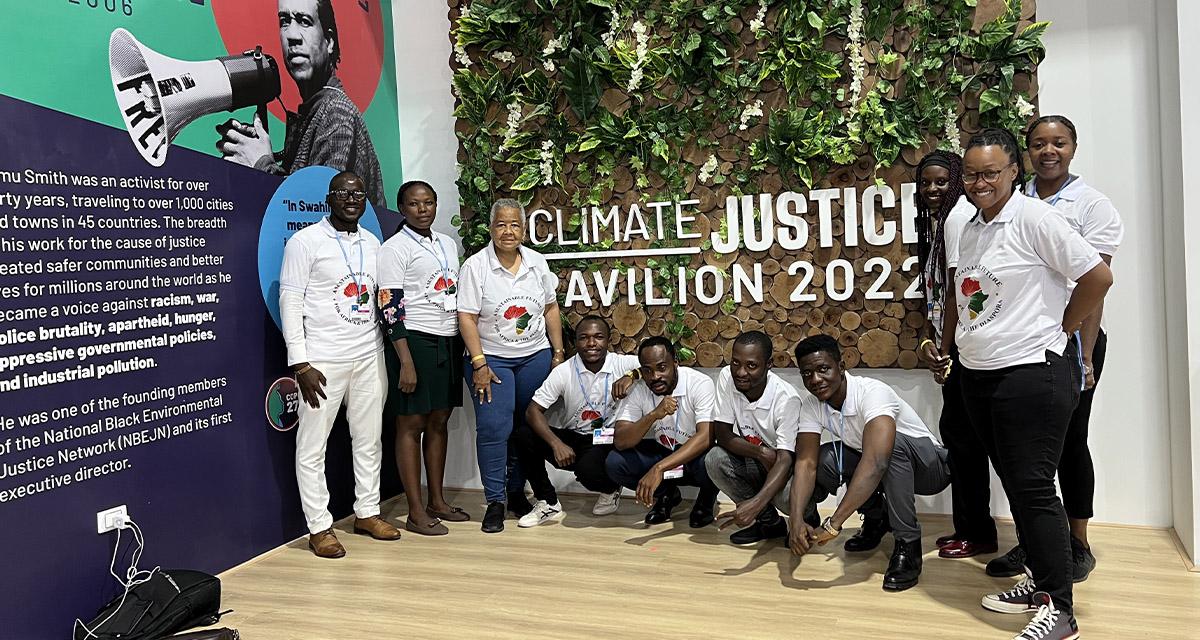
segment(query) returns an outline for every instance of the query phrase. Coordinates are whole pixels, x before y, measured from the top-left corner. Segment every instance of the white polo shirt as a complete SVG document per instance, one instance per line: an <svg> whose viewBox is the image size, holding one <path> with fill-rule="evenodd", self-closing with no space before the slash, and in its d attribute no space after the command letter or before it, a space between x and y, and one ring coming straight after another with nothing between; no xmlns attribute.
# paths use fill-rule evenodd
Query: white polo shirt
<svg viewBox="0 0 1200 640"><path fill-rule="evenodd" d="M1088 185L1079 176L1071 176L1069 182L1062 187L1058 193L1048 197L1044 200L1061 214L1071 227L1101 254L1114 256L1124 237L1124 227L1120 216L1110 200L1100 192ZM1026 186L1026 195L1039 199L1035 180L1031 180Z"/></svg>
<svg viewBox="0 0 1200 640"><path fill-rule="evenodd" d="M590 435L594 429L613 425L617 400L612 394L612 385L623 376L640 366L638 358L632 355L609 353L606 357L599 372L593 373L586 368L577 354L554 368L533 396L533 401L545 409L550 409L556 405L552 423L562 428Z"/></svg>
<svg viewBox="0 0 1200 640"><path fill-rule="evenodd" d="M440 336L452 336L458 334L457 309L456 305L460 263L457 245L450 237L432 230L430 239L404 227L380 247L378 262L380 287L386 289L400 289L404 292L405 315L405 328Z"/></svg>
<svg viewBox="0 0 1200 640"><path fill-rule="evenodd" d="M961 233L966 224L976 213L976 208L964 194L949 212L944 222L943 239L946 260L945 269L957 268ZM927 306L927 315L934 329L936 340L940 346L945 302L949 297L950 283L942 290L942 295L935 298L933 290L933 276L927 269L924 277Z"/></svg>
<svg viewBox="0 0 1200 640"><path fill-rule="evenodd" d="M544 307L557 300L558 278L542 255L524 246L519 247L521 263L515 275L503 267L496 256L493 243L489 243L486 247L465 260L462 266L458 295L459 311L477 314L481 345L485 354L509 358L525 357L549 347L544 320Z"/></svg>
<svg viewBox="0 0 1200 640"><path fill-rule="evenodd" d="M715 400L715 387L713 381L706 375L689 367L678 366L678 382L670 395L677 399L677 408L675 413L656 422L649 431L647 435L663 446L672 450L685 443L695 434L697 422L712 422ZM634 385L629 394L617 407L616 420L633 422L652 412L662 400L646 386L643 380Z"/></svg>
<svg viewBox="0 0 1200 640"><path fill-rule="evenodd" d="M767 371L767 384L761 397L755 402L749 401L746 396L735 388L730 367L726 366L718 374L716 384L716 396L713 420L733 425L734 433L752 444L794 452L797 432L797 420L801 405L801 400L798 391L773 372Z"/></svg>
<svg viewBox="0 0 1200 640"><path fill-rule="evenodd" d="M280 289L303 295L303 315L304 341L302 345L289 344L289 364L303 361L316 362L349 362L364 359L380 352L383 345L376 314L377 260L380 242L371 232L361 227L354 233L338 232L326 218L297 232L286 243L280 277Z"/></svg>
<svg viewBox="0 0 1200 640"><path fill-rule="evenodd" d="M981 213L968 222L962 233L955 289L959 313L956 341L963 365L971 369L992 370L1016 365L1044 362L1046 350L1062 355L1068 339L1061 327L1064 313L1074 281L1102 262L1099 253L1068 225L1064 217L1045 202L1017 192L1012 195L999 214L988 224Z"/></svg>
<svg viewBox="0 0 1200 640"><path fill-rule="evenodd" d="M862 452L864 428L872 419L882 416L889 416L895 421L897 432L913 438L928 438L940 446L940 444L913 409L888 385L872 378L856 376L846 372L847 394L840 411L810 395L804 398L797 425L798 432L819 432L823 429L852 449Z"/></svg>

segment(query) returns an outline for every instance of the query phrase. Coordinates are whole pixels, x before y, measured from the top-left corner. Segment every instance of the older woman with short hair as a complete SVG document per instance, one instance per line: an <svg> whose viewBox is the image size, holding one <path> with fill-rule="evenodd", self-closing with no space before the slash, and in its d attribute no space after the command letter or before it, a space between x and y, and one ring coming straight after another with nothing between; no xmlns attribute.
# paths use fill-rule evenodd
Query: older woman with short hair
<svg viewBox="0 0 1200 640"><path fill-rule="evenodd" d="M519 515L530 510L519 473L510 473L510 436L523 419L529 402L552 368L564 360L560 314L557 299L558 279L542 255L522 245L527 225L524 207L514 199L500 199L491 207L489 227L492 242L463 262L457 302L460 330L467 349L466 381L476 402L476 443L479 467L488 507L481 528L486 533L502 532L506 504Z"/></svg>

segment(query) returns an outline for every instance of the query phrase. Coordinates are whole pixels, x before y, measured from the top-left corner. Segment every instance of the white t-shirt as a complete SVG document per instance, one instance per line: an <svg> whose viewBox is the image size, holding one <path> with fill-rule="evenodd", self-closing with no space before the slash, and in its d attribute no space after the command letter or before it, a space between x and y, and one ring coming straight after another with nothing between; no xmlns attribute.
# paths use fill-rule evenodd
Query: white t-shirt
<svg viewBox="0 0 1200 640"><path fill-rule="evenodd" d="M1064 185L1057 194L1047 197L1045 201L1064 217L1070 226L1101 254L1114 256L1124 237L1124 227L1120 216L1110 200L1100 192L1086 184L1077 176L1071 176L1069 182ZM1026 187L1026 195L1034 198L1038 198L1035 180L1030 180Z"/></svg>
<svg viewBox="0 0 1200 640"><path fill-rule="evenodd" d="M555 367L533 396L533 401L548 410L558 403L551 424L587 435L597 428L612 426L615 419L617 400L612 394L612 385L631 370L637 369L640 365L637 356L608 353L599 372L593 373L587 369L577 355Z"/></svg>
<svg viewBox="0 0 1200 640"><path fill-rule="evenodd" d="M670 395L676 398L677 406L675 413L658 421L652 426L647 435L666 448L673 450L687 442L695 433L697 422L712 422L715 400L715 385L708 376L689 367L679 366L677 383ZM616 420L634 422L653 411L659 404L662 398L654 394L642 380L634 385L629 394L617 407Z"/></svg>
<svg viewBox="0 0 1200 640"><path fill-rule="evenodd" d="M545 306L557 300L558 278L542 255L524 246L520 246L521 262L517 274L513 274L502 266L496 256L493 244L489 245L466 259L462 266L458 295L458 306L460 311L477 314L482 350L488 355L511 358L526 357L550 346L543 319Z"/></svg>
<svg viewBox="0 0 1200 640"><path fill-rule="evenodd" d="M338 232L326 217L319 222L296 232L286 243L280 277L280 288L303 295L303 309L304 345L308 362L349 362L364 359L380 352L383 346L376 313L377 271L377 256L380 246L379 240L369 231L360 227L356 233Z"/></svg>
<svg viewBox="0 0 1200 640"><path fill-rule="evenodd" d="M946 216L943 232L943 243L945 251L945 269L956 268L959 252L959 242L962 230L966 224L976 214L976 208L964 194ZM934 296L933 285L933 274L927 269L924 277L927 306L927 315L934 329L936 340L940 346L945 302L948 297L949 286L944 287L940 296ZM939 277L944 280L945 274Z"/></svg>
<svg viewBox="0 0 1200 640"><path fill-rule="evenodd" d="M862 452L864 428L870 420L885 415L894 419L898 433L915 438L928 438L941 445L913 409L888 385L872 378L856 376L846 372L847 394L840 411L810 395L805 397L799 414L798 425L799 432L818 432L823 429L852 449Z"/></svg>
<svg viewBox="0 0 1200 640"><path fill-rule="evenodd" d="M981 212L968 223L962 232L955 290L959 312L956 340L963 365L972 369L989 370L1044 361L1046 350L1062 355L1068 339L1061 326L1073 282L1100 263L1099 253L1068 225L1063 216L1046 203L1016 192L990 224L985 222Z"/></svg>
<svg viewBox="0 0 1200 640"><path fill-rule="evenodd" d="M404 227L385 243L379 251L378 267L381 289L403 289L405 309L405 328L440 336L452 336L458 333L456 297L460 264L457 246L449 236L433 231L430 239Z"/></svg>
<svg viewBox="0 0 1200 640"><path fill-rule="evenodd" d="M797 390L773 372L767 372L767 384L761 397L756 402L750 402L743 393L735 388L730 368L726 366L718 374L716 385L716 396L713 420L732 425L735 433L752 444L794 452L797 432L797 420L801 404L800 396Z"/></svg>

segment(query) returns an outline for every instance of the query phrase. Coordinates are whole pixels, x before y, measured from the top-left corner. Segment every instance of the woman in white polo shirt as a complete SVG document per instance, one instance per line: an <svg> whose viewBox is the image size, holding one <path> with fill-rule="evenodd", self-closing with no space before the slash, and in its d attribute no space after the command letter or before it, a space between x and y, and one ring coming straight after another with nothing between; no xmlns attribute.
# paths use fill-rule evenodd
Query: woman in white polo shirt
<svg viewBox="0 0 1200 640"><path fill-rule="evenodd" d="M1026 139L1028 154L1036 175L1025 186L1026 195L1044 200L1065 217L1069 225L1096 250L1109 266L1123 238L1124 228L1119 214L1109 199L1069 170L1077 148L1077 133L1073 122L1060 115L1046 115L1035 120L1027 131ZM1093 513L1095 472L1087 441L1090 416L1096 385L1101 375L1105 359L1107 338L1101 324L1103 308L1103 303L1084 322L1076 338L1079 342L1086 376L1086 384L1070 422L1058 471L1059 483L1070 526L1075 582L1085 580L1096 562L1087 537L1087 524ZM1023 550L1018 547L987 565L990 575L1016 575L1021 572L1024 559Z"/></svg>
<svg viewBox="0 0 1200 640"><path fill-rule="evenodd" d="M984 443L1005 487L1031 574L1012 590L983 597L984 608L1008 613L1038 612L1017 639L1062 640L1078 637L1078 629L1072 611L1071 546L1066 514L1055 490L1054 477L1070 419L1082 386L1083 373L1078 350L1070 336L1099 305L1112 282L1111 273L1095 249L1086 243L1050 205L1024 195L1022 157L1017 139L1008 131L987 128L970 139L964 159L963 183L978 212L966 225L960 239L955 288L959 317L955 338L963 368L962 390L970 419Z"/></svg>
<svg viewBox="0 0 1200 640"><path fill-rule="evenodd" d="M380 248L378 263L380 282L379 304L384 327L396 357L388 357L389 392L384 415L393 416L396 427L396 458L409 507L406 530L425 535L445 535L449 530L440 521L466 521L470 517L462 510L447 503L442 490L447 450L447 422L454 408L462 406L461 380L463 345L458 333L456 296L459 267L458 245L448 236L431 230L436 216L437 196L432 186L422 181L409 181L400 187L397 199L405 219L395 234ZM428 485L428 504L422 504L421 476L423 448Z"/></svg>
<svg viewBox="0 0 1200 640"><path fill-rule="evenodd" d="M468 352L466 380L476 401L477 454L487 507L481 528L487 534L502 531L506 497L513 512L523 515L532 509L524 495L524 481L515 464L515 450L508 444L517 422L523 420L529 402L550 371L564 360L560 312L557 300L558 279L542 255L522 245L526 232L525 208L513 199L500 199L490 209L490 244L463 262L458 299L459 327Z"/></svg>

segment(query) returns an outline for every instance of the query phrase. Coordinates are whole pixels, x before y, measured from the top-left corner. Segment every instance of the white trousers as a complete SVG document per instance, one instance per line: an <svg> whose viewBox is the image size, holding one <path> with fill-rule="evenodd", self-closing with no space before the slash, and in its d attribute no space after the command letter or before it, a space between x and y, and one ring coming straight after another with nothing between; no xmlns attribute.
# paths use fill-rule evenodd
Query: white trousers
<svg viewBox="0 0 1200 640"><path fill-rule="evenodd" d="M325 375L324 398L318 408L312 408L301 399L298 412L299 422L296 434L296 475L302 506L310 534L331 528L334 519L328 510L329 494L325 474L325 463L327 442L340 407L346 405L346 416L352 441L353 471L355 479L355 515L361 519L379 515L382 415L385 396L386 374L383 353L362 360L343 363L309 363Z"/></svg>

